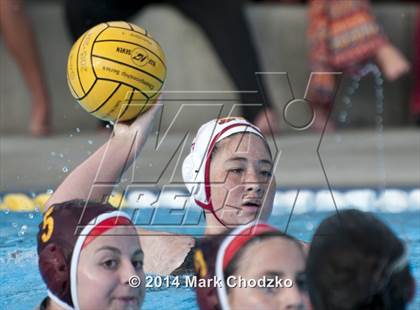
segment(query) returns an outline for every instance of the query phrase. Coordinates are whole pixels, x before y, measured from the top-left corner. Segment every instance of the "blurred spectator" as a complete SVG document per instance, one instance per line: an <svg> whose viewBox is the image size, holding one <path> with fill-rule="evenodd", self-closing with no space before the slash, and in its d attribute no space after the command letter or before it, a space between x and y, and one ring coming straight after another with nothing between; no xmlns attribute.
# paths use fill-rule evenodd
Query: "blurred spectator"
<svg viewBox="0 0 420 310"><path fill-rule="evenodd" d="M244 0L219 1L209 0L154 0L142 1L120 0L66 0L66 17L74 41L88 29L99 23L114 20L127 20L148 4L167 2L181 11L186 17L190 19L203 29L216 51L238 90L259 90L259 94L247 93L240 94L241 104L263 104L263 107L245 106L241 109L244 117L258 126L265 133L271 132L267 120L273 131L278 131L276 114L263 86L258 84L255 73L261 71L256 52L243 10Z"/></svg>
<svg viewBox="0 0 420 310"><path fill-rule="evenodd" d="M404 56L388 40L377 23L371 11L368 0L351 0L347 1L329 0L311 0L309 4L309 11L308 36L311 72L327 72L342 71L346 73L354 72L367 61L372 59L377 62L386 78L391 81L395 80L410 70L410 65ZM316 113L317 117L313 126L314 130L322 130L332 103L335 89L335 76L330 74L317 75L313 76L308 98L311 102ZM329 124L329 129L333 129L333 125Z"/></svg>
<svg viewBox="0 0 420 310"><path fill-rule="evenodd" d="M19 0L0 0L0 29L6 45L22 73L30 92L32 104L32 108L30 124L30 133L34 136L42 136L47 135L50 131L50 100L43 71L41 67L41 63L34 35L32 31L32 26L25 10L23 1Z"/></svg>
<svg viewBox="0 0 420 310"><path fill-rule="evenodd" d="M416 25L415 49L414 62L414 87L411 102L410 112L412 117L418 126L420 126L420 6L417 10Z"/></svg>

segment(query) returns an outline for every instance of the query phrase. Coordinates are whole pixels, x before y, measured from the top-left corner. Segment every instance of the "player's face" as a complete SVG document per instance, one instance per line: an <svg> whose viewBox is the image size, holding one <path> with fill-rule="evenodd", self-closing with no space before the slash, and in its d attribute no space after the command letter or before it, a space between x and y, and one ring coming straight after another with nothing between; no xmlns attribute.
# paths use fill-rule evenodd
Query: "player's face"
<svg viewBox="0 0 420 310"><path fill-rule="evenodd" d="M236 282L232 281L232 283L239 284L238 277L241 276L244 280L254 279L256 280L261 279L265 276L269 280L264 283L260 281L264 285L253 287L234 287L229 289L228 295L230 305L232 309L305 309L308 304L308 299L306 291L304 291L304 278L305 260L303 252L293 241L280 237L274 237L258 241L248 246L244 251L237 264L237 269L234 275ZM291 280L293 284L291 287L280 287L279 283L275 283L276 278L283 279L282 285L290 286L290 283L284 281L286 278Z"/></svg>
<svg viewBox="0 0 420 310"><path fill-rule="evenodd" d="M77 274L78 294L80 309L104 310L105 309L139 309L143 302L145 293L143 263L144 257L139 243L139 239L133 227L119 226L108 231L103 235L97 237L82 250L79 261ZM137 276L141 279L141 285L136 288L130 287L129 282L130 276Z"/></svg>
<svg viewBox="0 0 420 310"><path fill-rule="evenodd" d="M258 218L266 220L271 213L275 191L275 181L272 175L273 164L271 156L264 141L258 136L254 134L246 133L244 134L236 134L220 141L215 152L210 165L211 200L215 211L218 217L222 220L225 225L234 225L245 224Z"/></svg>

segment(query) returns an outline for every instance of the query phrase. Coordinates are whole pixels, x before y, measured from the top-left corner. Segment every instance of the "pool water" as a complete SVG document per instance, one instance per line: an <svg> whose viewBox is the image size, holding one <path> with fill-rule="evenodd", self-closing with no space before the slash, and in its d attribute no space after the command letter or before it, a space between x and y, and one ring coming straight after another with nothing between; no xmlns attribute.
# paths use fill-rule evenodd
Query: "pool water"
<svg viewBox="0 0 420 310"><path fill-rule="evenodd" d="M1 212L0 217L0 277L1 281L0 300L0 309L34 309L46 295L46 288L41 279L38 271L36 247L36 234L42 215L38 213L23 213ZM420 210L410 212L394 213L376 213L379 217L387 223L401 238L407 242L409 248L411 265L418 287L420 282ZM143 309L196 309L195 295L193 289L179 288L148 289ZM331 213L327 212L309 212L311 213L296 214L291 217L289 223L289 215L273 215L269 223L283 229L288 228L289 233L302 240L309 241L319 222ZM416 294L416 298L409 310L420 309L420 294Z"/></svg>

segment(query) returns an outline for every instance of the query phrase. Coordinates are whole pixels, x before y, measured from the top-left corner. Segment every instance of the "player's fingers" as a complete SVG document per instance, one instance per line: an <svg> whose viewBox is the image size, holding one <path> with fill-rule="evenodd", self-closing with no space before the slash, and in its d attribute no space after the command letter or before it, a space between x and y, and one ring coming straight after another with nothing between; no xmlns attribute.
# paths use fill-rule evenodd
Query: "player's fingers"
<svg viewBox="0 0 420 310"><path fill-rule="evenodd" d="M150 109L141 115L138 116L134 121L130 127L137 131L137 130L141 130L150 127L153 122L153 121L158 114L162 111L162 108L163 104L161 103L162 97L160 96Z"/></svg>

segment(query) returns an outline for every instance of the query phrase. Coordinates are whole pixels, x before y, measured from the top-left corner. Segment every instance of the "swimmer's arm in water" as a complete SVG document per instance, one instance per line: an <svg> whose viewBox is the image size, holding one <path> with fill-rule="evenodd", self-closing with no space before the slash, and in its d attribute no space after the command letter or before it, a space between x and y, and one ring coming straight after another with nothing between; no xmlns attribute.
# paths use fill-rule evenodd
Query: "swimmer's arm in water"
<svg viewBox="0 0 420 310"><path fill-rule="evenodd" d="M75 199L82 199L101 202L112 192L113 187L127 168L129 168L140 152L148 137L155 118L160 112L162 106L159 100L150 110L136 118L131 124L123 123L116 124L112 137L93 154L87 159L73 170L71 174L61 183L52 196L46 203L47 208L54 204ZM98 182L105 184L110 184L110 186L92 186Z"/></svg>

